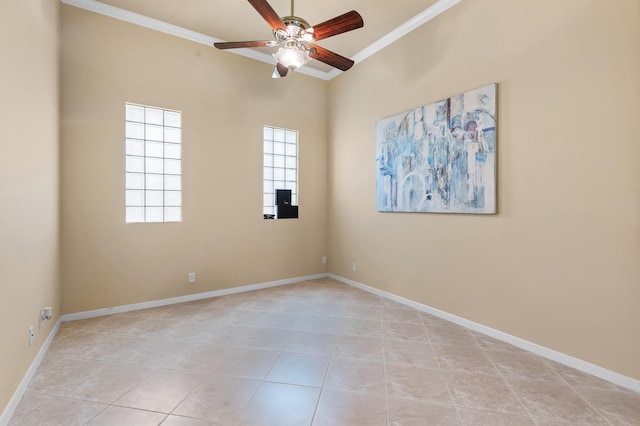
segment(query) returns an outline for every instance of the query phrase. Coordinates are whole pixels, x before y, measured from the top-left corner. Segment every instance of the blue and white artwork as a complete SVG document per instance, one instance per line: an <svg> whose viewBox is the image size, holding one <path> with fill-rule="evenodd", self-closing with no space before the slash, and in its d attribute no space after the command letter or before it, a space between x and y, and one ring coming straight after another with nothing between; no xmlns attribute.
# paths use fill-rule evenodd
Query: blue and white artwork
<svg viewBox="0 0 640 426"><path fill-rule="evenodd" d="M377 121L376 126L377 156L376 191L377 210L385 212L427 212L452 213L495 214L496 207L496 84L491 84L468 92Z"/></svg>

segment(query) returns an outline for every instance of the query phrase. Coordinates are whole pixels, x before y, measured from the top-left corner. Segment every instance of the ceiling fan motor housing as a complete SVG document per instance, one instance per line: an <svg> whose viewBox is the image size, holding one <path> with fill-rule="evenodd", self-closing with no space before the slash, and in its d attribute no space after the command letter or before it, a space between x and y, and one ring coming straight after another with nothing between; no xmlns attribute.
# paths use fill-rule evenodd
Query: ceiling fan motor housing
<svg viewBox="0 0 640 426"><path fill-rule="evenodd" d="M275 37L280 43L289 39L294 39L300 41L310 42L314 40L313 33L313 29L307 21L299 17L293 16L286 16L281 18L281 19L288 30L277 29L273 31Z"/></svg>

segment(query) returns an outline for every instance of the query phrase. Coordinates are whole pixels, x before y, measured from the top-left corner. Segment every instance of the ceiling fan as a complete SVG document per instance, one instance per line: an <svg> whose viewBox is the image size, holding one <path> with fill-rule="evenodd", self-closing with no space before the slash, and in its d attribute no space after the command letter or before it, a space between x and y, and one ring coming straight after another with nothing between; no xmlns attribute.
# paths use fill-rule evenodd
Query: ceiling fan
<svg viewBox="0 0 640 426"><path fill-rule="evenodd" d="M363 27L364 23L360 14L354 10L311 27L307 21L294 15L294 0L291 0L291 16L280 17L266 0L248 0L249 2L272 28L275 40L231 42L218 42L213 45L219 49L249 48L260 47L273 47L280 46L278 52L273 55L276 60L276 68L273 74L273 78L285 77L290 70L294 70L304 65L312 58L343 71L350 69L355 61L311 43L320 40Z"/></svg>

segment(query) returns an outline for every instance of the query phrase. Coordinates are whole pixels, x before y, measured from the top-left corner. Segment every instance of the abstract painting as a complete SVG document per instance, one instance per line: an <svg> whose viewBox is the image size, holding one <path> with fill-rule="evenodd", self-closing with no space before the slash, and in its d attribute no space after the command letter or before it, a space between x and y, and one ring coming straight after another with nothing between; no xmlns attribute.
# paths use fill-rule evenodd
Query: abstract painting
<svg viewBox="0 0 640 426"><path fill-rule="evenodd" d="M380 120L376 124L376 161L377 165L376 182L376 194L377 210L384 212L427 212L450 213L494 214L496 210L496 83Z"/></svg>

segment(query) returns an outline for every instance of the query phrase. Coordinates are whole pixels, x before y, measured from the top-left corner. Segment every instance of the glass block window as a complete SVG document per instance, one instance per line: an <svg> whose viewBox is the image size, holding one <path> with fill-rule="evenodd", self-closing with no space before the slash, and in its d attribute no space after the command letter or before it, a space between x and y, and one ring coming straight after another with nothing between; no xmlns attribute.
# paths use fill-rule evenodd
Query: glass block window
<svg viewBox="0 0 640 426"><path fill-rule="evenodd" d="M125 125L125 197L126 223L155 222L178 222L182 221L181 210L182 201L181 178L181 112L126 103Z"/></svg>
<svg viewBox="0 0 640 426"><path fill-rule="evenodd" d="M298 161L297 157L298 149L298 131L266 126L264 126L264 133L263 140L264 144L263 177L263 214L265 218L276 213L276 196L275 194L277 189L290 189L292 193L292 205L298 205L298 190L297 186L298 168Z"/></svg>

